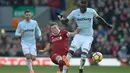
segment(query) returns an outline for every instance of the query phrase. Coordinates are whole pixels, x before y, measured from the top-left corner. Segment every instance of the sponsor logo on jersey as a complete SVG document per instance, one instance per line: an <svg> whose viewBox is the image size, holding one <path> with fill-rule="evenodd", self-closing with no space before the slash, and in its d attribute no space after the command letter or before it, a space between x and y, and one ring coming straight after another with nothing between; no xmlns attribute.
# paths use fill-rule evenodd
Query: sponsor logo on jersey
<svg viewBox="0 0 130 73"><path fill-rule="evenodd" d="M33 32L35 30L33 29L28 29L24 30L24 32Z"/></svg>
<svg viewBox="0 0 130 73"><path fill-rule="evenodd" d="M78 21L91 21L91 18L77 18Z"/></svg>

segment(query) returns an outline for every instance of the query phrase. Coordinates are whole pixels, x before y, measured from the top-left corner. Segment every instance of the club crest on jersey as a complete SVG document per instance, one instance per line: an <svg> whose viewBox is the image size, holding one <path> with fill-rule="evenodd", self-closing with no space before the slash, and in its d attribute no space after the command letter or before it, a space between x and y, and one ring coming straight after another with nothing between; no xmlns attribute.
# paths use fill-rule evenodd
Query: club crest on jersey
<svg viewBox="0 0 130 73"><path fill-rule="evenodd" d="M60 35L59 37L53 38L52 37L52 42L55 42L63 39L62 38Z"/></svg>

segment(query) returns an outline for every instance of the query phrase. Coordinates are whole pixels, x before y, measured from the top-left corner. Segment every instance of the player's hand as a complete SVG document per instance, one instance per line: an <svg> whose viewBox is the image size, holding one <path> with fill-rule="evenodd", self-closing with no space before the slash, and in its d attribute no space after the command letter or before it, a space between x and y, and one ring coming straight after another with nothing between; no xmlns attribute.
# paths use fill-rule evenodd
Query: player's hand
<svg viewBox="0 0 130 73"><path fill-rule="evenodd" d="M114 27L110 24L107 24L107 26L110 30L111 29Z"/></svg>
<svg viewBox="0 0 130 73"><path fill-rule="evenodd" d="M42 37L41 36L39 41L42 41Z"/></svg>
<svg viewBox="0 0 130 73"><path fill-rule="evenodd" d="M20 31L21 37L24 33L24 30L22 29L20 29Z"/></svg>
<svg viewBox="0 0 130 73"><path fill-rule="evenodd" d="M80 29L78 27L75 31L76 34L80 32Z"/></svg>
<svg viewBox="0 0 130 73"><path fill-rule="evenodd" d="M63 15L60 13L56 13L56 14L60 21L64 20Z"/></svg>
<svg viewBox="0 0 130 73"><path fill-rule="evenodd" d="M62 14L60 13L56 13L56 14L58 18L61 22L63 25L67 25L67 23L69 20L64 18Z"/></svg>
<svg viewBox="0 0 130 73"><path fill-rule="evenodd" d="M37 50L40 52L44 53L46 51L44 50Z"/></svg>
<svg viewBox="0 0 130 73"><path fill-rule="evenodd" d="M56 13L56 14L61 21L63 17L64 16L60 13Z"/></svg>

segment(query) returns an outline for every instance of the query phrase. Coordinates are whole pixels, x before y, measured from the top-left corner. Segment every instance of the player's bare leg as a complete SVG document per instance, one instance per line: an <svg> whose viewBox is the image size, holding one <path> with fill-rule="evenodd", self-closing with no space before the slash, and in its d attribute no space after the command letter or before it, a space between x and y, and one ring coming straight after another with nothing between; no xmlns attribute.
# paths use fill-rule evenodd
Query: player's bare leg
<svg viewBox="0 0 130 73"><path fill-rule="evenodd" d="M31 58L31 54L26 54L25 56L27 60L26 61L28 68L30 72L30 73L34 73L34 71L32 67Z"/></svg>

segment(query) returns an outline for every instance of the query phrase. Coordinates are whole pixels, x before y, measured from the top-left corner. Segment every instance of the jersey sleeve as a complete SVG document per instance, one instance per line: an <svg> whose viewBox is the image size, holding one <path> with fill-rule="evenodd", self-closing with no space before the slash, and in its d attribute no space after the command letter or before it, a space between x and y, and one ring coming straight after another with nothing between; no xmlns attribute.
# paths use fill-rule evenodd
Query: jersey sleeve
<svg viewBox="0 0 130 73"><path fill-rule="evenodd" d="M93 16L95 17L99 16L95 10L93 8Z"/></svg>
<svg viewBox="0 0 130 73"><path fill-rule="evenodd" d="M66 30L61 31L63 32L63 37L64 35L67 39L69 37L67 35L68 31Z"/></svg>
<svg viewBox="0 0 130 73"><path fill-rule="evenodd" d="M37 21L36 23L36 29L35 27L36 32L40 38L41 35L41 31L39 27Z"/></svg>
<svg viewBox="0 0 130 73"><path fill-rule="evenodd" d="M21 35L20 31L21 29L21 24L19 23L17 28L15 32L15 36L20 37Z"/></svg>
<svg viewBox="0 0 130 73"><path fill-rule="evenodd" d="M73 10L67 17L68 20L70 20L74 19L74 16L75 14Z"/></svg>

